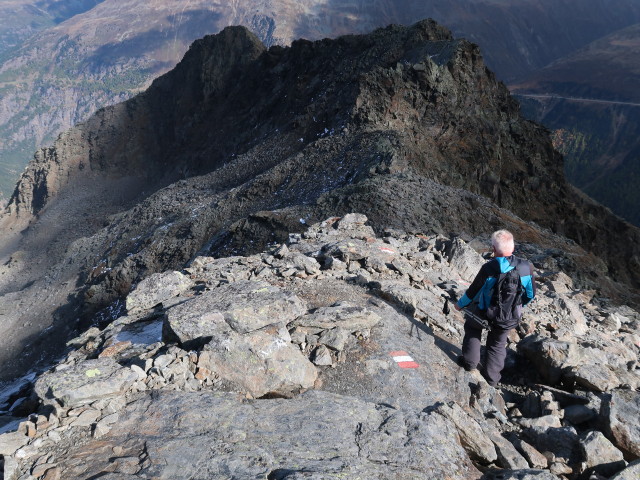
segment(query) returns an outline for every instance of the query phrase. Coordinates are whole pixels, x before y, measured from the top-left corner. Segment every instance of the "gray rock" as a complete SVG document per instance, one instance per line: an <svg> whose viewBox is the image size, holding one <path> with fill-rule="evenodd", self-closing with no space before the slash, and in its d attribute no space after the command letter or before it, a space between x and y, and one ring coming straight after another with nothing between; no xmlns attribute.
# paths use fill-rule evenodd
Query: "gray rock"
<svg viewBox="0 0 640 480"><path fill-rule="evenodd" d="M558 383L562 376L564 367L575 366L585 363L583 353L577 344L553 339L536 335L529 335L519 342L517 349L522 354L530 360L536 367L538 372L552 385Z"/></svg>
<svg viewBox="0 0 640 480"><path fill-rule="evenodd" d="M317 376L317 370L300 351L298 347L293 345L284 324L280 323L271 325L244 335L231 331L214 335L210 342L206 344L198 362L198 366L206 368L255 398L260 397L268 393L290 394L313 386Z"/></svg>
<svg viewBox="0 0 640 480"><path fill-rule="evenodd" d="M188 277L177 271L172 271L163 273L155 273L140 282L133 292L128 295L126 301L126 307L129 313L139 310L146 310L175 297L186 290L191 287L192 283Z"/></svg>
<svg viewBox="0 0 640 480"><path fill-rule="evenodd" d="M586 468L589 470L608 477L622 470L626 465L622 452L615 447L600 431L590 431L581 436L580 443Z"/></svg>
<svg viewBox="0 0 640 480"><path fill-rule="evenodd" d="M15 451L27 444L30 439L24 433L20 431L11 432L0 435L0 455L8 456L13 455Z"/></svg>
<svg viewBox="0 0 640 480"><path fill-rule="evenodd" d="M525 441L519 438L515 434L509 435L509 439L528 462L531 467L536 468L547 468L548 464L547 458L534 447Z"/></svg>
<svg viewBox="0 0 640 480"><path fill-rule="evenodd" d="M518 451L512 443L500 435L494 432L489 432L489 437L495 447L497 455L497 459L496 463L501 467L507 469L526 469L530 466L527 461Z"/></svg>
<svg viewBox="0 0 640 480"><path fill-rule="evenodd" d="M233 478L362 478L379 480L450 478L465 480L478 479L480 475L456 441L455 429L444 417L434 414L402 412L354 398L317 391L310 391L293 399L242 401L235 395L211 392L188 393L182 392L161 392L129 404L118 423L114 424L110 432L99 439L72 446L58 463L66 478L86 478L99 472L115 471L123 474L115 478L129 478L124 470L126 462L116 464L113 460L131 458L131 468L140 468L139 459L143 452L148 462L144 472L147 477L175 479L204 478L218 480ZM120 447L118 456L113 453L113 447ZM136 432L135 442L129 437L132 431Z"/></svg>
<svg viewBox="0 0 640 480"><path fill-rule="evenodd" d="M448 255L450 265L458 271L463 280L472 281L480 269L486 261L474 249L469 246L461 238L454 238Z"/></svg>
<svg viewBox="0 0 640 480"><path fill-rule="evenodd" d="M318 366L329 366L333 364L333 360L331 354L331 353L327 347L323 345L318 346L313 353L313 363Z"/></svg>
<svg viewBox="0 0 640 480"><path fill-rule="evenodd" d="M640 393L629 390L614 390L611 394L610 398L602 404L602 412L606 422L606 428L605 432L613 442L620 450L631 458L640 458L640 424L638 420L640 417Z"/></svg>
<svg viewBox="0 0 640 480"><path fill-rule="evenodd" d="M626 468L609 479L611 480L636 480L640 478L640 459L628 464Z"/></svg>
<svg viewBox="0 0 640 480"><path fill-rule="evenodd" d="M491 471L484 474L481 478L481 480L560 480L560 478L547 470L525 469L523 470L509 470Z"/></svg>
<svg viewBox="0 0 640 480"><path fill-rule="evenodd" d="M613 389L621 385L620 380L608 365L597 364L597 365L589 364L591 365L582 365L569 368L564 374L566 378L587 389L598 392L605 392Z"/></svg>
<svg viewBox="0 0 640 480"><path fill-rule="evenodd" d="M498 456L493 442L487 436L487 434L479 423L463 410L459 405L454 402L438 406L435 411L442 415L451 421L455 426L459 436L461 444L472 459L485 463L490 463L497 460Z"/></svg>
<svg viewBox="0 0 640 480"><path fill-rule="evenodd" d="M581 457L579 438L574 428L570 427L553 428L533 427L524 431L525 435L531 442L535 448L542 452L551 452L558 461L568 464L576 464L580 461Z"/></svg>
<svg viewBox="0 0 640 480"><path fill-rule="evenodd" d="M337 327L329 330L325 330L319 337L318 343L325 345L330 348L337 351L342 351L350 337L350 333L342 328L341 327Z"/></svg>
<svg viewBox="0 0 640 480"><path fill-rule="evenodd" d="M71 367L43 374L35 383L34 389L39 398L45 403L49 403L55 399L65 406L77 406L87 404L103 398L123 395L126 391L137 379L137 375L130 368L122 367L111 358L107 357L94 360L87 360Z"/></svg>
<svg viewBox="0 0 640 480"><path fill-rule="evenodd" d="M352 333L371 328L379 323L381 319L379 315L364 307L357 306L347 302L340 302L332 306L319 308L312 313L301 317L292 322L291 326L319 328L324 329L331 329L339 327L345 332Z"/></svg>
<svg viewBox="0 0 640 480"><path fill-rule="evenodd" d="M163 332L166 341L177 340L186 348L194 348L204 343L215 334L224 334L232 329L239 333L247 333L277 322L289 323L306 312L306 306L297 296L283 291L276 287L264 282L241 281L217 287L208 292L173 308L168 311Z"/></svg>
<svg viewBox="0 0 640 480"><path fill-rule="evenodd" d="M10 456L5 455L3 461L4 464L3 469L3 480L16 480L20 472L19 465L16 459Z"/></svg>

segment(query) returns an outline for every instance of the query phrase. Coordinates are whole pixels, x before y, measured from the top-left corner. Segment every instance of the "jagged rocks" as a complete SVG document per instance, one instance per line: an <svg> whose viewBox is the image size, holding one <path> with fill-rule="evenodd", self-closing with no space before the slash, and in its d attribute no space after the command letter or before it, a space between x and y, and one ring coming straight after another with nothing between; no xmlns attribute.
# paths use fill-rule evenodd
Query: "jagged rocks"
<svg viewBox="0 0 640 480"><path fill-rule="evenodd" d="M203 344L214 334L227 332L232 330L242 334L254 331L276 322L288 323L307 312L305 304L297 297L265 282L240 281L221 286L173 308L168 311L163 334L168 341L176 340L188 348Z"/></svg>
<svg viewBox="0 0 640 480"><path fill-rule="evenodd" d="M123 367L110 358L103 358L95 360L87 360L66 368L61 368L43 375L35 383L35 391L41 400L46 403L56 400L66 407L84 405L100 399L116 396L123 395L126 391L137 379L137 374L130 369Z"/></svg>
<svg viewBox="0 0 640 480"><path fill-rule="evenodd" d="M611 394L609 399L603 405L603 415L606 420L606 432L610 437L616 446L632 459L636 459L640 458L640 427L638 420L640 417L640 393L628 390L614 390Z"/></svg>

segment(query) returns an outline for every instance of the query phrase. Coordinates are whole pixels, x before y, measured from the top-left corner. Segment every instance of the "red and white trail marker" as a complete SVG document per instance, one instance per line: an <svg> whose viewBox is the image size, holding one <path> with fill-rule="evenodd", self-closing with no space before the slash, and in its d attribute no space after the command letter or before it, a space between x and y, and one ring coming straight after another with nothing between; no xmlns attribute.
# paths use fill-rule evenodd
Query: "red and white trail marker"
<svg viewBox="0 0 640 480"><path fill-rule="evenodd" d="M418 368L419 364L415 362L411 356L409 356L407 352L403 351L393 351L395 352L390 352L390 354L399 367L404 369L411 368Z"/></svg>

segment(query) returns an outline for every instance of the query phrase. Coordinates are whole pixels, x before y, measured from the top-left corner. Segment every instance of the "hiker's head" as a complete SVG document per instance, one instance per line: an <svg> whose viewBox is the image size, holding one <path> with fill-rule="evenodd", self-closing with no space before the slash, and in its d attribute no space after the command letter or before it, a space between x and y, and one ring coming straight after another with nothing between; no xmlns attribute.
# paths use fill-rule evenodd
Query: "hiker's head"
<svg viewBox="0 0 640 480"><path fill-rule="evenodd" d="M514 243L514 237L509 231L505 230L498 230L492 234L491 240L495 255L499 257L507 257L512 255L515 248Z"/></svg>

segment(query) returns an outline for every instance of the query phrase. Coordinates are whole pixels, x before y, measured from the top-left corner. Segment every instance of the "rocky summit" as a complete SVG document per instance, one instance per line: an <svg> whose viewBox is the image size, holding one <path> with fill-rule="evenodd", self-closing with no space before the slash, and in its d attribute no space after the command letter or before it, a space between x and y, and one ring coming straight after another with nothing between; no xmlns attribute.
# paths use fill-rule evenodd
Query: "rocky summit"
<svg viewBox="0 0 640 480"><path fill-rule="evenodd" d="M325 220L259 254L221 258L197 255L185 269L154 274L138 284L127 297L124 314L102 329L92 328L70 341L64 358L47 371L22 380L11 394L2 398L0 450L4 460L4 479L329 479L636 479L640 473L640 368L640 314L627 307L618 307L576 286L568 276L547 268L548 253L530 244L519 245L517 254L529 253L538 272L538 297L510 338L504 382L492 388L477 371L467 372L457 365L463 322L459 313L443 314L443 296L460 295L484 258L462 239L389 230L378 237L363 214L350 214Z"/></svg>
<svg viewBox="0 0 640 480"><path fill-rule="evenodd" d="M484 65L477 47L428 20L409 27L392 26L364 35L267 48L244 28L233 27L194 43L180 64L137 97L99 112L39 152L24 173L0 221L0 316L3 326L0 375L3 379L0 447L6 479L172 478L389 478L509 478L622 479L637 474L638 445L639 259L640 231L570 187L562 175L562 159L552 147L547 130L523 118L507 90ZM461 295L484 260L489 234L498 227L513 230L520 250L538 269L539 296L510 340L505 382L494 389L477 373L457 367L463 322L456 314L443 315L443 295Z"/></svg>

